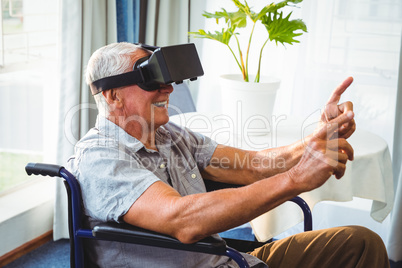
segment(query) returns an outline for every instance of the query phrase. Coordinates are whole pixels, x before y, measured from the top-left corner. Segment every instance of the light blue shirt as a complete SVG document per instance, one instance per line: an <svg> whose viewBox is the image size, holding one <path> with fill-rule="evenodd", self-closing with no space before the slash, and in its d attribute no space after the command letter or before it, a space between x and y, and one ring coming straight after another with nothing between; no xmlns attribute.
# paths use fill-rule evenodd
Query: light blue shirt
<svg viewBox="0 0 402 268"><path fill-rule="evenodd" d="M172 186L183 196L207 191L200 173L208 164L216 148L217 144L209 138L178 126L170 122L156 130L156 144L158 151L148 149L138 140L128 134L121 128L102 116L98 116L96 126L89 131L75 146L75 155L68 160L67 169L72 172L80 183L85 213L88 217L88 224L92 227L100 222L111 221L121 222L121 218L148 187L157 181L162 181ZM227 257L159 248L116 242L88 240L88 245L90 259L102 267L238 267L235 263ZM244 254L251 266L259 264L266 267L260 260L252 256Z"/></svg>

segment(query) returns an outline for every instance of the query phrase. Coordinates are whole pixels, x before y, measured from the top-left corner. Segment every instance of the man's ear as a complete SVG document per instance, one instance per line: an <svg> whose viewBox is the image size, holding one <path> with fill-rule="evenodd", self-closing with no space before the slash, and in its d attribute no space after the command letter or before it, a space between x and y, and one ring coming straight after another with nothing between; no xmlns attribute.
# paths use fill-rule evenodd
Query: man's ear
<svg viewBox="0 0 402 268"><path fill-rule="evenodd" d="M112 89L110 90L102 91L102 93L107 103L115 108L120 108L122 105L122 99L118 91L119 90Z"/></svg>

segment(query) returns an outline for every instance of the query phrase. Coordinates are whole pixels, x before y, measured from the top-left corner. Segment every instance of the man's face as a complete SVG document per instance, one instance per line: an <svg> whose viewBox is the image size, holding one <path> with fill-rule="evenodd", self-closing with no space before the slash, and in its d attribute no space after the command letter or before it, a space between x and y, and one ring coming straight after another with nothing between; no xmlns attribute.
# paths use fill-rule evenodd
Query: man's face
<svg viewBox="0 0 402 268"><path fill-rule="evenodd" d="M162 125L166 124L169 120L168 107L169 96L173 89L172 85L161 85L160 89L152 91L146 91L142 89L137 85L132 85L119 89L122 99L124 116L126 121L125 124L131 124L130 120L138 121L142 124L147 124L147 129L156 129ZM136 55L136 57L133 61L133 65L137 59L150 55L145 51L139 51Z"/></svg>
<svg viewBox="0 0 402 268"><path fill-rule="evenodd" d="M132 120L136 120L143 124L146 123L148 129L153 128L157 128L165 124L169 121L168 108L169 96L173 89L172 85L163 85L160 89L153 91L148 91L142 90L138 85L129 86L122 89L123 101L123 112L128 124Z"/></svg>

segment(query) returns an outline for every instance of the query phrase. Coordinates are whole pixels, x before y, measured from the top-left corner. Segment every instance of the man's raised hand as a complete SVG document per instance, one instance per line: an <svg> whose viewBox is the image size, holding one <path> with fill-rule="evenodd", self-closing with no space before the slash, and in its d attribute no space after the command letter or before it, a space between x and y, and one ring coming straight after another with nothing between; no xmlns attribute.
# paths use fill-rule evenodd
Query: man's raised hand
<svg viewBox="0 0 402 268"><path fill-rule="evenodd" d="M320 125L312 136L307 145L304 153L298 164L289 171L289 173L293 181L300 186L302 191L307 191L312 190L324 184L331 175L335 175L338 180L344 175L346 167L347 160L353 160L353 156L354 152L352 146L347 142L345 138L333 138L335 133L339 130L339 126L349 123L353 120L354 115L352 111L348 111L342 114L326 123Z"/></svg>
<svg viewBox="0 0 402 268"><path fill-rule="evenodd" d="M343 81L332 93L326 104L324 111L321 116L321 125L326 123L342 114L346 114L347 112L352 111L353 113L353 103L349 101L344 103L338 104L340 100L341 96L350 85L353 81L353 77L349 77ZM340 126L335 137L343 138L347 139L355 132L356 126L354 119Z"/></svg>

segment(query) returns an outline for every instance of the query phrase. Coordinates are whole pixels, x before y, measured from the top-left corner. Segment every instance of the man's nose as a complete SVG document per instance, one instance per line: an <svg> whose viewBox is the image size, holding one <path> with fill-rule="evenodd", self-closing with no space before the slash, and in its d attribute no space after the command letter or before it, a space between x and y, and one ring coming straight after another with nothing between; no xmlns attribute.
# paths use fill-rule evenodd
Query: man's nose
<svg viewBox="0 0 402 268"><path fill-rule="evenodd" d="M159 92L164 93L168 93L168 94L172 93L174 89L172 85L171 84L169 85L161 85L159 89Z"/></svg>

